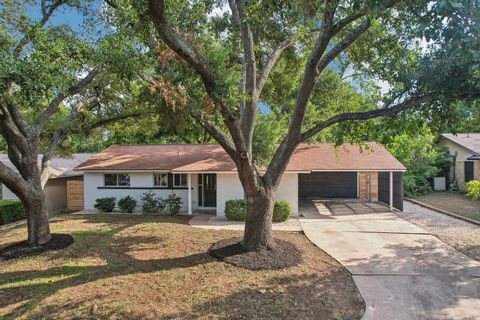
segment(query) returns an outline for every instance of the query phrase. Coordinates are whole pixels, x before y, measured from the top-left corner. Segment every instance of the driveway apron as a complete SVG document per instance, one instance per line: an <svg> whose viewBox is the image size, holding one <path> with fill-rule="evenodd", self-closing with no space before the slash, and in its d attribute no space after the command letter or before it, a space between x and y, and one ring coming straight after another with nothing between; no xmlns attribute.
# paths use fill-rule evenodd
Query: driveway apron
<svg viewBox="0 0 480 320"><path fill-rule="evenodd" d="M439 240L424 230L388 211L386 207L379 203L325 202L302 200L300 204L300 224L307 237L314 243L344 265L351 273L366 303L366 311L363 319L377 319L381 320L392 319L480 319L480 263L472 259Z"/></svg>

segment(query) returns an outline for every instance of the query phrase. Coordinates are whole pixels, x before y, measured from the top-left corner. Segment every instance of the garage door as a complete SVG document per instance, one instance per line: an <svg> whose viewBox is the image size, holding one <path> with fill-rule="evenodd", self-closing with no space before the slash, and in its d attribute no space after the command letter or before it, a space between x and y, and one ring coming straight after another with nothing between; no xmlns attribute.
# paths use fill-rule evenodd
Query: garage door
<svg viewBox="0 0 480 320"><path fill-rule="evenodd" d="M328 198L357 198L357 172L315 172L317 173L303 174L299 174L299 197L305 198L309 197Z"/></svg>

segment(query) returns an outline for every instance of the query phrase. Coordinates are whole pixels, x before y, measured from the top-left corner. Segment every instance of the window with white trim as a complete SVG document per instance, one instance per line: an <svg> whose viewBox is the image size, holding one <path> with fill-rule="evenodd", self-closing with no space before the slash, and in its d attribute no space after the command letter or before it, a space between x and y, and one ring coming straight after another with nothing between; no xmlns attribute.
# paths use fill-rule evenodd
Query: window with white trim
<svg viewBox="0 0 480 320"><path fill-rule="evenodd" d="M123 173L119 173L121 174L104 174L104 185L107 186L130 186L130 178L129 174Z"/></svg>
<svg viewBox="0 0 480 320"><path fill-rule="evenodd" d="M173 186L176 187L187 187L187 174L174 174L173 177Z"/></svg>
<svg viewBox="0 0 480 320"><path fill-rule="evenodd" d="M168 186L168 173L154 173L154 186L167 188Z"/></svg>

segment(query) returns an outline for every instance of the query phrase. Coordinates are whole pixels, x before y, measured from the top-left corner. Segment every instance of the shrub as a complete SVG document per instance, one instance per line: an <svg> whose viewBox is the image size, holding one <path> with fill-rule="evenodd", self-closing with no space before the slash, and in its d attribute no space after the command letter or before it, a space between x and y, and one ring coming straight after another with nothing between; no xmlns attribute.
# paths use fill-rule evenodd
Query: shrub
<svg viewBox="0 0 480 320"><path fill-rule="evenodd" d="M240 221L245 221L247 202L246 200L242 199L234 199L232 200L227 200L225 203L225 212L226 218L229 220Z"/></svg>
<svg viewBox="0 0 480 320"><path fill-rule="evenodd" d="M14 222L25 219L26 218L25 211L21 202L16 200L0 200L0 225L8 224Z"/></svg>
<svg viewBox="0 0 480 320"><path fill-rule="evenodd" d="M137 201L130 196L128 196L121 198L118 202L118 207L120 208L121 212L132 213L135 209L137 205Z"/></svg>
<svg viewBox="0 0 480 320"><path fill-rule="evenodd" d="M145 213L157 213L162 212L165 207L165 205L164 201L161 197L157 197L155 193L151 191L146 191L148 192L143 193L141 199L143 203L142 204L142 211Z"/></svg>
<svg viewBox="0 0 480 320"><path fill-rule="evenodd" d="M166 211L170 214L176 214L180 211L182 202L180 197L176 196L176 194L175 193L171 193L165 201L164 199L165 207Z"/></svg>
<svg viewBox="0 0 480 320"><path fill-rule="evenodd" d="M227 200L225 203L225 215L228 220L239 221L245 221L246 214L247 210L247 201L244 199L235 199L233 200ZM292 213L289 203L285 200L276 200L274 203L273 215L272 220L276 222L281 222L285 221L289 219Z"/></svg>
<svg viewBox="0 0 480 320"><path fill-rule="evenodd" d="M480 200L480 180L471 180L471 181L467 183L467 191L466 196L473 200Z"/></svg>
<svg viewBox="0 0 480 320"><path fill-rule="evenodd" d="M115 208L116 198L114 197L106 197L104 198L97 198L95 201L94 208L95 208L102 212L113 212L114 208Z"/></svg>
<svg viewBox="0 0 480 320"><path fill-rule="evenodd" d="M284 200L276 200L274 204L273 215L272 221L281 222L285 221L289 219L292 213L292 211L288 201Z"/></svg>

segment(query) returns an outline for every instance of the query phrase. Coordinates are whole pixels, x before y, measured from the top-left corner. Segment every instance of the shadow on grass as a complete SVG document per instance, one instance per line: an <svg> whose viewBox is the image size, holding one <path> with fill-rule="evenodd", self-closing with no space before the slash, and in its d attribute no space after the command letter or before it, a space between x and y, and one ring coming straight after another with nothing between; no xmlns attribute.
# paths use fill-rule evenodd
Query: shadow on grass
<svg viewBox="0 0 480 320"><path fill-rule="evenodd" d="M0 273L0 309L10 306L14 306L10 312L3 315L2 319L15 319L34 309L46 298L63 289L84 284L102 279L129 274L154 272L165 270L188 268L216 261L206 252L198 252L184 256L142 260L134 257L131 253L137 253L148 250L162 251L162 246L166 239L156 236L144 236L135 234L135 228L140 226L144 228L163 229L159 232L171 230L164 224L173 224L188 225L188 218L180 217L158 216L132 216L120 215L69 215L67 219L54 219L50 225L54 226L61 222L66 223L77 222L88 226L86 230L69 231L76 241L68 250L52 251L48 253L48 260L62 259L62 263L69 260L76 261L80 259L98 258L102 261L101 265L70 266L64 265L40 271L42 265L35 265L36 270ZM119 236L123 232L127 232L129 228L134 230L124 236ZM29 258L42 260L42 256ZM4 263L15 263L15 259ZM148 223L156 223L150 227ZM50 308L48 305L41 308ZM92 227L88 230L90 223ZM165 237L169 236L167 231Z"/></svg>
<svg viewBox="0 0 480 320"><path fill-rule="evenodd" d="M270 278L262 289L248 288L236 291L224 297L216 297L205 302L197 305L187 312L178 312L159 318L164 320L183 319L251 319L254 314L256 319L360 319L364 312L363 298L344 300L349 298L341 295L332 298L334 291L347 288L338 288L343 285L332 280L345 275L338 268L327 276L322 276L312 273L299 274L290 276L280 276ZM343 309L338 307L344 303ZM332 281L325 281L326 278Z"/></svg>

